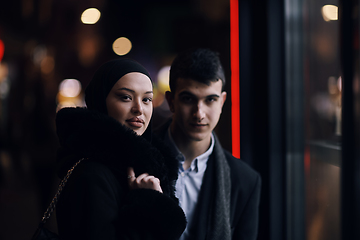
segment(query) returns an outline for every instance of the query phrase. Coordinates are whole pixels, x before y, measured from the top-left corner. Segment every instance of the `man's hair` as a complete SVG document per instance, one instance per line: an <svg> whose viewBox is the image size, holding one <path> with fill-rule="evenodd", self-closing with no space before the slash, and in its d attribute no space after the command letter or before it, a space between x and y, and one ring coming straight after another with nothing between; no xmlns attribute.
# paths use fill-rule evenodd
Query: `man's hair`
<svg viewBox="0 0 360 240"><path fill-rule="evenodd" d="M219 54L215 52L208 49L197 48L189 49L179 54L174 60L171 66L169 83L171 91L174 92L176 91L176 83L179 78L190 79L209 85L213 82L220 80L222 81L222 88L224 88L225 82L225 75L219 58Z"/></svg>

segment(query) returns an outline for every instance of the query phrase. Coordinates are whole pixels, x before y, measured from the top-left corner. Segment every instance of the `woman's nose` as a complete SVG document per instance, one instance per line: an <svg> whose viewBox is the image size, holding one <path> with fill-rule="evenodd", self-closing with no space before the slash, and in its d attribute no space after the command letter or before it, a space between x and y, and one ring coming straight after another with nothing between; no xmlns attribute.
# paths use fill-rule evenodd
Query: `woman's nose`
<svg viewBox="0 0 360 240"><path fill-rule="evenodd" d="M131 109L131 110L133 113L141 115L143 111L142 105L140 101L134 101L134 103Z"/></svg>

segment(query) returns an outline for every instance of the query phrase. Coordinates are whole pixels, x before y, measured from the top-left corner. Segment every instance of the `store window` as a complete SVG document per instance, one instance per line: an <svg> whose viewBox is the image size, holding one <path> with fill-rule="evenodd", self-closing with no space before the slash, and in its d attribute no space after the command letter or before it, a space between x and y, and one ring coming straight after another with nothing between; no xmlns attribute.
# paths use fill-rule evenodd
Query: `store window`
<svg viewBox="0 0 360 240"><path fill-rule="evenodd" d="M334 240L341 239L341 217L340 206L341 191L340 187L341 155L341 114L342 76L340 62L340 55L338 9L338 1L327 1L321 0L315 1L305 0L303 11L303 47L304 51L303 60L304 95L304 152L305 208L305 232L307 240Z"/></svg>

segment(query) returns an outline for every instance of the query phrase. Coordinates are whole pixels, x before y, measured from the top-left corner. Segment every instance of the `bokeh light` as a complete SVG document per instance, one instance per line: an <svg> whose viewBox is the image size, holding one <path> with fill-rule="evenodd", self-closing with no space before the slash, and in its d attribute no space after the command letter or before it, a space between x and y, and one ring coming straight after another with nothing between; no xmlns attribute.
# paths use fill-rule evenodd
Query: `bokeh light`
<svg viewBox="0 0 360 240"><path fill-rule="evenodd" d="M40 68L42 73L47 74L51 73L54 70L55 62L54 58L50 56L47 56L43 58L40 64Z"/></svg>
<svg viewBox="0 0 360 240"><path fill-rule="evenodd" d="M42 61L47 55L47 50L46 46L42 45L39 45L35 47L33 51L33 60L36 65L40 65Z"/></svg>
<svg viewBox="0 0 360 240"><path fill-rule="evenodd" d="M101 14L99 10L95 8L89 8L84 11L81 16L81 21L85 24L95 24L100 18Z"/></svg>
<svg viewBox="0 0 360 240"><path fill-rule="evenodd" d="M334 5L324 5L322 8L321 13L322 11L322 15L325 21L331 21L338 20L338 7Z"/></svg>
<svg viewBox="0 0 360 240"><path fill-rule="evenodd" d="M331 94L337 94L339 91L337 83L337 79L333 76L332 76L328 78L328 92Z"/></svg>
<svg viewBox="0 0 360 240"><path fill-rule="evenodd" d="M127 38L125 37L121 37L117 39L116 39L113 44L113 50L116 54L121 56L126 54L129 53L132 47L131 41Z"/></svg>
<svg viewBox="0 0 360 240"><path fill-rule="evenodd" d="M160 93L164 94L165 92L170 90L169 85L169 80L170 66L165 66L161 68L158 73L157 78L158 89Z"/></svg>
<svg viewBox="0 0 360 240"><path fill-rule="evenodd" d="M338 88L341 93L342 89L342 78L341 75L338 79L337 84Z"/></svg>
<svg viewBox="0 0 360 240"><path fill-rule="evenodd" d="M57 105L56 112L63 108L64 108L75 107L73 108L77 107L76 103L69 101L63 101L61 102Z"/></svg>
<svg viewBox="0 0 360 240"><path fill-rule="evenodd" d="M0 99L4 99L8 96L10 89L10 85L9 81L5 80L1 82L0 83Z"/></svg>
<svg viewBox="0 0 360 240"><path fill-rule="evenodd" d="M9 68L7 64L5 63L0 63L0 84L6 77L7 79L7 77L9 73Z"/></svg>
<svg viewBox="0 0 360 240"><path fill-rule="evenodd" d="M10 82L8 77L9 69L7 64L3 63L0 62L0 99L5 99L8 95L10 91Z"/></svg>
<svg viewBox="0 0 360 240"><path fill-rule="evenodd" d="M62 96L67 97L75 97L79 95L82 89L81 84L78 80L74 79L66 79L62 81L59 86L59 92Z"/></svg>

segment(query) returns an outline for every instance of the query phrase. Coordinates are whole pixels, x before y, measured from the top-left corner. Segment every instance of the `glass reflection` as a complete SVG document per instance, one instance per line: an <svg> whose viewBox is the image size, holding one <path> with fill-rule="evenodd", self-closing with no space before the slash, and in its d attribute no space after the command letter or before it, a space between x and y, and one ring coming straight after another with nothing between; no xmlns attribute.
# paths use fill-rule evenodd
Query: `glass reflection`
<svg viewBox="0 0 360 240"><path fill-rule="evenodd" d="M306 240L341 240L340 229L340 184L341 150L340 144L341 134L341 96L342 92L339 45L339 21L333 21L338 19L338 2L333 0L332 5L327 5L327 1L314 1L306 0L304 19L305 53L304 57L305 63L304 75L305 85L305 157L304 161L305 167L306 215Z"/></svg>

